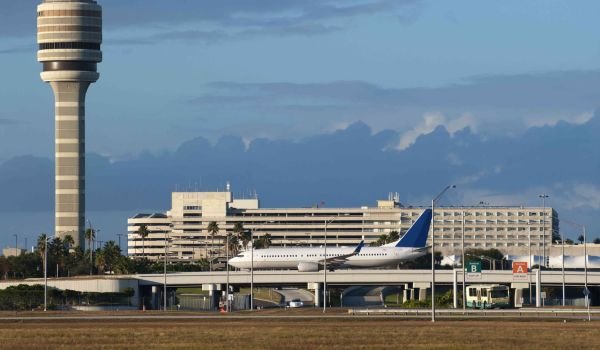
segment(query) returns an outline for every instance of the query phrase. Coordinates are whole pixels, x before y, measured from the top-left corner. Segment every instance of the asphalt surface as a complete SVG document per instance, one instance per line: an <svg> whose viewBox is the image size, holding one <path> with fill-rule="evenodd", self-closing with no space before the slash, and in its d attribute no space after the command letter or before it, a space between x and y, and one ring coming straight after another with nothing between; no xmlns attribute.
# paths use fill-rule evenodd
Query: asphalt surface
<svg viewBox="0 0 600 350"><path fill-rule="evenodd" d="M289 289L285 288L280 290L276 290L274 291L282 295L284 303L288 302L295 299L300 299L306 306L310 305L314 305L314 295L310 292L303 289L299 289L291 288Z"/></svg>
<svg viewBox="0 0 600 350"><path fill-rule="evenodd" d="M419 309L387 309L383 308L371 309L330 309L330 314L324 314L311 308L305 308L297 312L283 311L276 313L249 312L225 314L189 314L169 313L164 315L158 314L128 314L124 315L112 314L107 315L76 313L78 314L65 313L57 314L12 316L4 315L0 316L0 322L25 321L45 321L49 322L64 321L91 320L101 321L120 320L173 320L224 319L228 320L249 319L346 319L431 319L431 310ZM543 309L481 310L466 310L463 314L463 309L444 309L436 311L436 319L443 320L459 320L478 319L499 320L504 319L509 320L578 320L585 321L589 320L596 321L600 320L600 310L593 310L589 313L584 309Z"/></svg>

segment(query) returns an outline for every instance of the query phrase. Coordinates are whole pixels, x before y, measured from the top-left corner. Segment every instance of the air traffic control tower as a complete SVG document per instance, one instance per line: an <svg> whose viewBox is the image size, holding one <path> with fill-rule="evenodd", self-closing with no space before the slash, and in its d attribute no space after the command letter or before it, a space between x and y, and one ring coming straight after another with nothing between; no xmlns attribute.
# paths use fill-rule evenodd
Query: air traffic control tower
<svg viewBox="0 0 600 350"><path fill-rule="evenodd" d="M43 63L42 80L49 83L55 94L55 235L62 238L66 235L72 235L76 245L84 245L85 209L85 97L89 85L98 79L97 64L103 59L100 47L102 39L102 8L93 0L44 0L37 8L37 41L39 45L38 61Z"/></svg>

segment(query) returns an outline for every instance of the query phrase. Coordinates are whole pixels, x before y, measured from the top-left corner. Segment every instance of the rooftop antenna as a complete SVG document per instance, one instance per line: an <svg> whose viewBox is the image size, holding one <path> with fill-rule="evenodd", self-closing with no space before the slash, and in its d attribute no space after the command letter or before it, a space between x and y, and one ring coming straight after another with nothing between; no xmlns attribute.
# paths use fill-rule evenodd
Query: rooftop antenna
<svg viewBox="0 0 600 350"><path fill-rule="evenodd" d="M228 180L226 183L226 192L230 192L231 188L230 182Z"/></svg>

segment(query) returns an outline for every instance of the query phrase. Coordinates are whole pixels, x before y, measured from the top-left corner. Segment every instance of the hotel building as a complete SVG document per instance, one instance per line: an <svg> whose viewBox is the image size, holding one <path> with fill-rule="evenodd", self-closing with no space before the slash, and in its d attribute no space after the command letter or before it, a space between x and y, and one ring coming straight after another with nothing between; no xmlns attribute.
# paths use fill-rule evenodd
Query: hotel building
<svg viewBox="0 0 600 350"><path fill-rule="evenodd" d="M267 234L271 236L272 246L320 246L327 242L327 246L355 246L363 236L367 244L375 241L382 235L396 230L403 235L426 207L403 206L392 196L385 200L379 200L374 207L340 208L311 207L307 208L261 208L259 198L235 198L230 191L218 192L172 192L171 209L163 213L140 213L128 219L128 255L134 257L144 256L152 260L161 259L167 250L170 261L192 261L207 257L225 256L224 241L226 234L232 231L236 223L241 223L245 229L252 231L255 239ZM445 255L460 254L463 232L465 248L497 249L506 254L527 254L530 242L535 255L545 246L549 248L552 241L552 232L558 232L558 215L552 208L509 206L479 206L475 207L440 207L435 209L435 249ZM207 228L211 222L216 222L220 231L212 237ZM146 225L149 235L143 239L137 232L141 225Z"/></svg>

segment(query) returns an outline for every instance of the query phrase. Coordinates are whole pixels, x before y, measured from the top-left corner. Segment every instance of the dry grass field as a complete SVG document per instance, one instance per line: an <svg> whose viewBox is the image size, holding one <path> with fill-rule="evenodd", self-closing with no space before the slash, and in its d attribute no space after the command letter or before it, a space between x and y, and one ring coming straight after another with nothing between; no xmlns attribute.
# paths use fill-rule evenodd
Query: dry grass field
<svg viewBox="0 0 600 350"><path fill-rule="evenodd" d="M316 317L312 319L226 319L170 320L112 320L6 321L0 322L0 349L284 349L288 350L301 349L465 349L581 349L600 348L600 323L594 322L570 321L566 323L555 321L439 321L434 324L425 320L377 319L362 318L354 319L325 319Z"/></svg>

